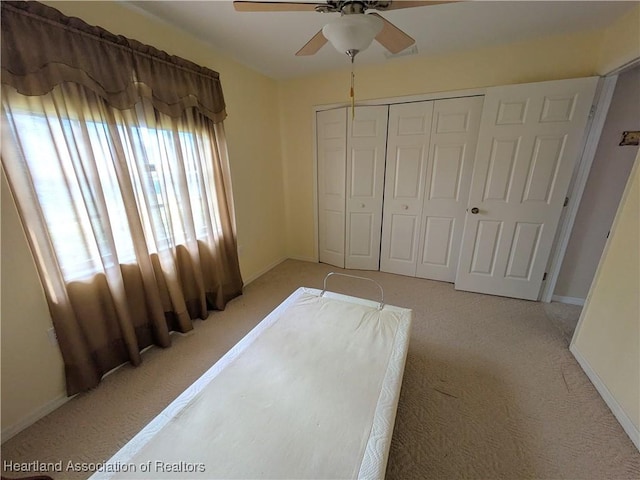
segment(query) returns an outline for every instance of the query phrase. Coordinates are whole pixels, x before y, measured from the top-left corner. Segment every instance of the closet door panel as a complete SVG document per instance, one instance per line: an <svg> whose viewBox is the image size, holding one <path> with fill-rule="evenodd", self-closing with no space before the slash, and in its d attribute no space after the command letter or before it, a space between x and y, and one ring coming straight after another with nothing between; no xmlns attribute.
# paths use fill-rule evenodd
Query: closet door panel
<svg viewBox="0 0 640 480"><path fill-rule="evenodd" d="M426 177L425 192L422 211L418 261L415 276L443 281L453 282L455 278L468 199L483 102L483 97L465 97L467 98L449 99L435 101L431 131Z"/></svg>
<svg viewBox="0 0 640 480"><path fill-rule="evenodd" d="M346 174L347 178L346 207L346 244L345 267L353 269L378 270L379 266L385 162L388 112L388 106L365 106L356 108L354 117L349 116L347 124L347 165Z"/></svg>
<svg viewBox="0 0 640 480"><path fill-rule="evenodd" d="M389 109L389 132L387 142L387 161L385 183L380 270L393 273L415 276L416 272L422 210L423 205L433 110L433 101L393 105Z"/></svg>
<svg viewBox="0 0 640 480"><path fill-rule="evenodd" d="M346 154L347 120L346 108L317 112L316 117L317 150L318 172L318 223L319 261L343 268L345 264L345 223L346 201Z"/></svg>

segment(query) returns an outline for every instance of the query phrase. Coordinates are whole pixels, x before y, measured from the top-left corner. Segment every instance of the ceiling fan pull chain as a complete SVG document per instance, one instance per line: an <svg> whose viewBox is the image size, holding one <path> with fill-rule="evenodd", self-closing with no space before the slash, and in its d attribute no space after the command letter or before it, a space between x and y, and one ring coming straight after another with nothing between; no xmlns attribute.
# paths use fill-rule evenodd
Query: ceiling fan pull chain
<svg viewBox="0 0 640 480"><path fill-rule="evenodd" d="M355 93L354 91L355 77L353 69L354 67L354 58L352 55L351 60L351 82L350 93L351 107L352 119L356 118L355 117Z"/></svg>

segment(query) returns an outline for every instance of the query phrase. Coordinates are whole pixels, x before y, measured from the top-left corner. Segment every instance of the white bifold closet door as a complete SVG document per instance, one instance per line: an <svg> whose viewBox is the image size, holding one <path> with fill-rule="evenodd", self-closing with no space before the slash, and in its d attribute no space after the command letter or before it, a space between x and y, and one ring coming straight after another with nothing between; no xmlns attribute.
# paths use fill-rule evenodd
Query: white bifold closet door
<svg viewBox="0 0 640 480"><path fill-rule="evenodd" d="M345 268L371 270L379 270L385 163L388 111L388 106L356 107L354 118L348 111L347 134L347 153L346 180L347 178Z"/></svg>
<svg viewBox="0 0 640 480"><path fill-rule="evenodd" d="M345 108L317 112L316 121L318 176L318 224L319 258L321 262L344 268L345 237L346 159L347 113Z"/></svg>
<svg viewBox="0 0 640 480"><path fill-rule="evenodd" d="M344 268L371 270L379 270L380 245L388 111L388 106L364 106L355 108L355 117L348 108L342 108L318 112L316 118L318 163L319 247L319 258L321 262Z"/></svg>
<svg viewBox="0 0 640 480"><path fill-rule="evenodd" d="M433 121L420 230L419 256L417 260L416 276L441 281L454 282L456 273L472 174L483 101L482 96L456 99L439 100L434 103Z"/></svg>
<svg viewBox="0 0 640 480"><path fill-rule="evenodd" d="M456 281L456 289L534 300L538 297L567 192L581 148L587 122L598 78L586 78L488 88L485 98L475 165Z"/></svg>
<svg viewBox="0 0 640 480"><path fill-rule="evenodd" d="M415 276L417 262L420 226L433 112L433 101L392 105L389 111L389 125L383 218L382 243L381 247L380 270L392 273Z"/></svg>
<svg viewBox="0 0 640 480"><path fill-rule="evenodd" d="M455 279L472 171L483 101L482 97L467 97L393 105L390 108L380 269L389 272L451 282Z"/></svg>

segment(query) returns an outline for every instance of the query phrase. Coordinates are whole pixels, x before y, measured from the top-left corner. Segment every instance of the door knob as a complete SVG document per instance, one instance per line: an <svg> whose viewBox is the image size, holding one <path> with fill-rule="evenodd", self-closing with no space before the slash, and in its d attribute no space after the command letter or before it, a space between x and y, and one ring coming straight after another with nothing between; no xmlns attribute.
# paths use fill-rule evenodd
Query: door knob
<svg viewBox="0 0 640 480"><path fill-rule="evenodd" d="M401 208L404 210L408 210L409 206L405 204L403 204Z"/></svg>
<svg viewBox="0 0 640 480"><path fill-rule="evenodd" d="M366 205L363 203L361 203L360 206L361 208L365 208Z"/></svg>
<svg viewBox="0 0 640 480"><path fill-rule="evenodd" d="M475 207L474 207L471 209L471 213L474 214L478 214L479 212L479 208Z"/></svg>

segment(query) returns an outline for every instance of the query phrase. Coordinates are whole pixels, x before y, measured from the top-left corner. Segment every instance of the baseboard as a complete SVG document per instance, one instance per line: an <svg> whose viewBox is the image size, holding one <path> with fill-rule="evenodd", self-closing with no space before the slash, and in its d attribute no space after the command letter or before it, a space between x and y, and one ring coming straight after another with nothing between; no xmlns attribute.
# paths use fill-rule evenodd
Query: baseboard
<svg viewBox="0 0 640 480"><path fill-rule="evenodd" d="M570 346L570 350L587 376L621 425L636 447L640 452L640 430L631 420L612 394L598 375L592 368L588 362L581 354L572 342Z"/></svg>
<svg viewBox="0 0 640 480"><path fill-rule="evenodd" d="M285 256L271 263L259 271L246 278L243 278L244 286L248 285L255 280L286 260L289 258Z"/></svg>
<svg viewBox="0 0 640 480"><path fill-rule="evenodd" d="M314 263L318 263L318 261L316 258L301 256L288 256L287 259Z"/></svg>
<svg viewBox="0 0 640 480"><path fill-rule="evenodd" d="M4 443L39 420L63 405L72 398L65 395L61 395L42 406L17 423L2 430L1 433L1 442Z"/></svg>
<svg viewBox="0 0 640 480"><path fill-rule="evenodd" d="M285 256L273 262L266 267L257 272L243 280L245 286L249 285L250 283L254 281L258 278L288 259L294 260L303 261L307 262L318 263L316 259L310 257L294 256Z"/></svg>
<svg viewBox="0 0 640 480"><path fill-rule="evenodd" d="M584 306L586 299L579 298L575 297L571 297L553 295L551 300L557 302L561 303L575 305Z"/></svg>

